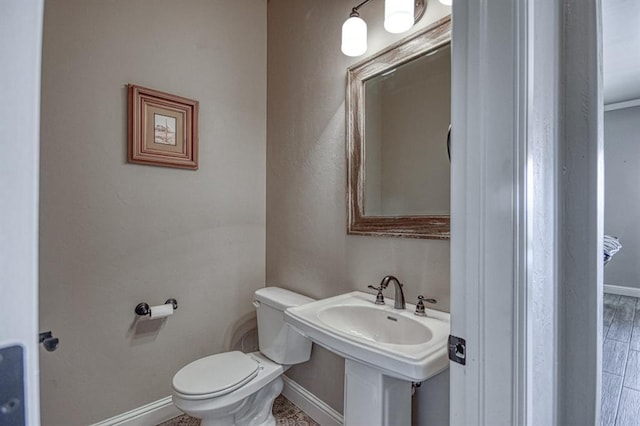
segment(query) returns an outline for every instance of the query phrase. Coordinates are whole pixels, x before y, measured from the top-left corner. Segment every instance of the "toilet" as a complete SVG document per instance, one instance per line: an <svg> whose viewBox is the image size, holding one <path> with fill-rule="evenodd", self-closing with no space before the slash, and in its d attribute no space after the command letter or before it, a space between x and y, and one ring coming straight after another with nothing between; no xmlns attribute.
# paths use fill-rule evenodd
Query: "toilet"
<svg viewBox="0 0 640 426"><path fill-rule="evenodd" d="M269 287L256 290L253 303L257 311L258 334L260 351L247 354L237 351L227 352L201 358L187 365L178 371L173 378L172 384L173 392L172 397L174 405L188 415L201 419L201 426L272 426L276 423L272 411L273 401L281 393L283 386L282 374L292 365L308 361L311 353L311 341L284 322L284 309L312 302L314 299L277 287Z"/></svg>

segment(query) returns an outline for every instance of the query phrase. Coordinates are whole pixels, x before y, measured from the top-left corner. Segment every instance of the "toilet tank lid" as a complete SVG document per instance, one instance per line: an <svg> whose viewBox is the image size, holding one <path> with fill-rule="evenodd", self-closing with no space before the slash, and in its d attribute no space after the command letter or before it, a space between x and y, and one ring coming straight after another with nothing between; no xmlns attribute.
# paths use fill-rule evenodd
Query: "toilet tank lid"
<svg viewBox="0 0 640 426"><path fill-rule="evenodd" d="M303 295L278 287L266 287L257 290L255 293L255 299L260 302L277 309L284 310L289 307L293 307L312 302L315 300Z"/></svg>

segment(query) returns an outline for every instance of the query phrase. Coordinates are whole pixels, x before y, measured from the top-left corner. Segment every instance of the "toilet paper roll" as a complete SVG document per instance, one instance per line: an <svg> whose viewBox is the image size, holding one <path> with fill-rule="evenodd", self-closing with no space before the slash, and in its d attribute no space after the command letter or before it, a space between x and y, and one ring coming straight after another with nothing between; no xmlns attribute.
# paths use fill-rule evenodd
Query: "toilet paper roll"
<svg viewBox="0 0 640 426"><path fill-rule="evenodd" d="M152 306L150 309L150 318L153 319L166 317L172 315L174 310L172 304L163 304L165 305Z"/></svg>

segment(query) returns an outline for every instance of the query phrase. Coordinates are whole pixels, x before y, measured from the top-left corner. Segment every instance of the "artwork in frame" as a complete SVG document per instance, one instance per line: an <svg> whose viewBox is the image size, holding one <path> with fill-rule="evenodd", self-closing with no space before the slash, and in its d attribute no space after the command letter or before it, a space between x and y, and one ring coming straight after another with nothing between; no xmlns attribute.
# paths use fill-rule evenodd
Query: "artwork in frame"
<svg viewBox="0 0 640 426"><path fill-rule="evenodd" d="M135 85L128 84L128 162L134 163L196 170L198 166L198 116L199 102L194 100Z"/></svg>

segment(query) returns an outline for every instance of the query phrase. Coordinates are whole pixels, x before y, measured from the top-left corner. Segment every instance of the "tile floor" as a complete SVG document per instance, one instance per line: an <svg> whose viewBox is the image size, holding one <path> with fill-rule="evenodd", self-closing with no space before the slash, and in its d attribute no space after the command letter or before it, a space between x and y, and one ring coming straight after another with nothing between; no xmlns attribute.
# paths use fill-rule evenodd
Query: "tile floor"
<svg viewBox="0 0 640 426"><path fill-rule="evenodd" d="M606 426L640 426L640 299L633 297L604 294L603 328L603 359L601 425Z"/></svg>
<svg viewBox="0 0 640 426"><path fill-rule="evenodd" d="M274 401L273 413L276 418L276 426L318 426L320 425L308 416L295 405L281 395ZM163 423L157 426L200 426L200 420L184 415L183 415Z"/></svg>

